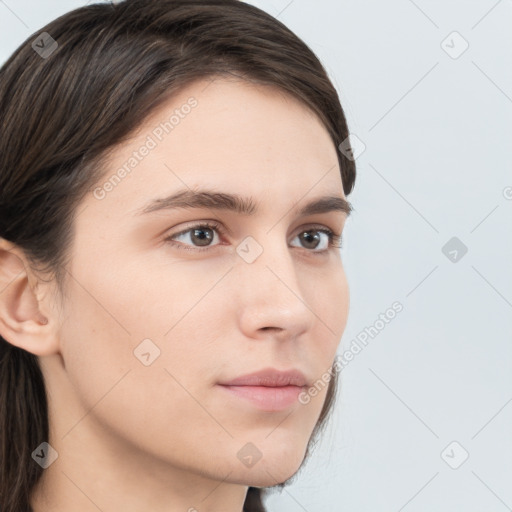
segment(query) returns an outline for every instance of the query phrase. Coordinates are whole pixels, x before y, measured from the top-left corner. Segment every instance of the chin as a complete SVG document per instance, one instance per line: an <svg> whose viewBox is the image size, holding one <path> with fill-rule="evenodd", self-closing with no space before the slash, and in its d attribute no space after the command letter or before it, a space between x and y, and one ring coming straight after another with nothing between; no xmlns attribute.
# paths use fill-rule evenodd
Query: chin
<svg viewBox="0 0 512 512"><path fill-rule="evenodd" d="M255 487L271 487L277 485L286 481L295 475L300 468L304 458L305 447L298 450L294 446L277 446L271 454L268 448L265 455L251 468L247 468L241 475L245 484Z"/></svg>
<svg viewBox="0 0 512 512"><path fill-rule="evenodd" d="M272 487L285 482L295 476L300 468L300 464L292 466L288 464L280 463L282 465L273 467L269 469L261 467L256 471L256 467L251 469L256 472L249 474L249 478L246 477L243 482L246 485L254 487L262 487L260 488Z"/></svg>

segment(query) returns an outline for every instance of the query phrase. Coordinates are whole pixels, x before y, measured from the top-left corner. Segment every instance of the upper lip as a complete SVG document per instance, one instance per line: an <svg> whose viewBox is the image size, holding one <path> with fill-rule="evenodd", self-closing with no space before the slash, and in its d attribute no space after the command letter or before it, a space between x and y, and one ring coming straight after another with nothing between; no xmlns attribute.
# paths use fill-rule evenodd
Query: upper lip
<svg viewBox="0 0 512 512"><path fill-rule="evenodd" d="M294 385L302 387L307 385L307 379L301 371L294 369L284 371L280 371L273 368L267 368L256 372L238 377L227 382L220 383L221 385L236 386L256 386L279 387Z"/></svg>

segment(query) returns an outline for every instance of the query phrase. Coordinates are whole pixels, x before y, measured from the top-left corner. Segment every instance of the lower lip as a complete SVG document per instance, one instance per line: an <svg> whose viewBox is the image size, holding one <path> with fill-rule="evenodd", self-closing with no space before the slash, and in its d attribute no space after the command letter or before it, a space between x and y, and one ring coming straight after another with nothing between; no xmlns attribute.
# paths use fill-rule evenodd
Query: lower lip
<svg viewBox="0 0 512 512"><path fill-rule="evenodd" d="M221 385L221 387L234 395L250 402L259 409L271 412L289 408L294 403L298 402L298 398L303 389L302 387L292 385L279 387L255 386L233 386Z"/></svg>

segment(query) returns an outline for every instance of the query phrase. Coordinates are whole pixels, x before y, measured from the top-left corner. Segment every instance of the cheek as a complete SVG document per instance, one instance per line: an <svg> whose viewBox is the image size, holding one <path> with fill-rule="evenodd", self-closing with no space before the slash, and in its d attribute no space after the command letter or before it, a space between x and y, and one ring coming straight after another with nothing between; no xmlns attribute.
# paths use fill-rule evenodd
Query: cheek
<svg viewBox="0 0 512 512"><path fill-rule="evenodd" d="M72 299L68 299L66 317L60 332L61 351L65 367L66 376L72 385L78 400L86 411L91 410L116 383L132 365L131 345L130 336L112 317L104 308L109 305L102 306L92 299L90 295L82 291L77 290Z"/></svg>
<svg viewBox="0 0 512 512"><path fill-rule="evenodd" d="M334 298L333 303L335 312L334 315L336 320L334 324L337 332L342 336L346 326L348 318L350 303L350 292L346 274L342 265L339 266L333 277L333 287L332 294Z"/></svg>
<svg viewBox="0 0 512 512"><path fill-rule="evenodd" d="M347 324L350 302L350 293L347 279L343 266L340 264L330 271L328 278L323 280L324 286L318 289L318 293L310 295L315 298L311 308L317 315L316 331L311 334L317 343L313 344L313 351L310 360L314 360L317 371L314 384L302 396L299 401L310 408L310 417L318 418L326 398L333 371L332 367Z"/></svg>
<svg viewBox="0 0 512 512"><path fill-rule="evenodd" d="M317 332L313 335L316 339L320 338L325 341L321 346L324 357L329 361L333 359L346 327L349 312L350 296L348 283L344 269L341 263L331 268L328 273L322 273L320 282L321 286L317 283L315 287L306 292L310 306L317 318L316 326Z"/></svg>
<svg viewBox="0 0 512 512"><path fill-rule="evenodd" d="M223 320L216 312L215 301L208 297L198 301L213 286L207 280L177 272L172 281L156 280L141 270L130 281L111 274L87 280L81 275L82 286L73 286L67 299L64 320L61 331L61 344L66 374L72 385L76 398L82 409L70 426L87 413L84 424L93 420L106 426L119 437L158 453L158 446L163 443L170 448L168 454L176 452L180 441L190 445L195 427L216 437L223 431L202 408L210 398L209 394L219 359L218 334L222 330ZM142 432L153 432L148 440Z"/></svg>
<svg viewBox="0 0 512 512"><path fill-rule="evenodd" d="M194 432L200 431L213 438L221 433L219 428L200 405L206 403L208 383L197 378L199 374L207 377L208 362L202 360L201 351L187 343L184 332L176 330L176 336L156 339L155 346L146 345L143 351L137 350L141 340L137 336L130 337L101 307L92 305L88 297L80 296L80 300L73 300L73 308L62 331L63 353L66 376L72 387L74 399L78 405L65 430L73 427L67 442L72 442L87 431L101 426L116 442L132 445L153 455L186 464L189 457L189 448L194 442ZM159 355L155 358L154 346L158 347ZM150 364L146 365L148 358L144 357L145 352L149 354ZM193 398L198 397L199 403Z"/></svg>

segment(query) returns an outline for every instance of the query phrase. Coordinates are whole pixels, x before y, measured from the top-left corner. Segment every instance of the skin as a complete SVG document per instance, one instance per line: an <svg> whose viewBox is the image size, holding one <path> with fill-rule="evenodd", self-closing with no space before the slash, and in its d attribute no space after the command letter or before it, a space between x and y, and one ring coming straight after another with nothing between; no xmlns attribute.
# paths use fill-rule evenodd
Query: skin
<svg viewBox="0 0 512 512"><path fill-rule="evenodd" d="M192 96L199 104L101 201L91 193L77 206L65 297L58 294L53 282L38 281L20 250L1 239L2 287L0 310L0 335L39 357L50 400L50 443L60 456L46 470L32 497L34 511L122 511L187 512L241 512L248 486L271 487L297 473L325 399L326 386L305 405L297 403L282 411L261 411L244 400L228 396L216 383L268 367L279 369L299 368L313 383L331 367L349 315L349 290L338 247L319 254L298 235L312 226L325 226L340 235L347 215L338 211L299 217L293 208L326 193L345 198L334 144L319 119L300 102L274 88L221 78L195 82L154 111L130 140L115 148L104 176L110 177L146 140L150 132ZM185 188L200 186L251 197L259 207L253 216L207 209L179 209L135 215L149 201ZM178 250L163 239L206 220L216 220L231 233L216 231L210 246L200 246L191 231L174 240L206 252ZM145 367L132 351L147 337L160 348L160 356ZM235 250L246 236L252 236L264 250L254 262L248 264ZM251 468L243 464L236 454L246 443L253 443L263 455ZM327 235L320 234L320 249L327 246Z"/></svg>

